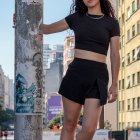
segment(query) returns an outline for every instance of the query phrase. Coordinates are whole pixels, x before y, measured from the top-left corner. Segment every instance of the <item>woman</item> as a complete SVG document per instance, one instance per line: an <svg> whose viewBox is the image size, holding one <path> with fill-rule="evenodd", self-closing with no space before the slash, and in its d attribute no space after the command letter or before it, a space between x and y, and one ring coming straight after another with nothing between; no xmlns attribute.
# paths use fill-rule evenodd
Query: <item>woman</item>
<svg viewBox="0 0 140 140"><path fill-rule="evenodd" d="M74 140L75 135L75 131L79 117L82 105L84 106L83 120L82 127L81 131L76 135L76 140L92 140L94 134L97 127L103 104L104 106L107 102L108 97L108 103L112 103L117 99L118 93L118 76L120 64L119 47L119 42L120 30L118 21L114 15L114 11L109 0L75 0L71 8L71 14L59 21L49 25L43 24L41 28L44 34L49 34L57 32L63 31L69 28L73 30L75 34L75 54L74 59L68 67L68 69L61 83L59 90L59 94L61 94L64 108L64 123L62 131L60 140ZM110 42L110 53L112 73L112 83L108 93L108 82L109 80L106 61L106 57L109 45Z"/></svg>

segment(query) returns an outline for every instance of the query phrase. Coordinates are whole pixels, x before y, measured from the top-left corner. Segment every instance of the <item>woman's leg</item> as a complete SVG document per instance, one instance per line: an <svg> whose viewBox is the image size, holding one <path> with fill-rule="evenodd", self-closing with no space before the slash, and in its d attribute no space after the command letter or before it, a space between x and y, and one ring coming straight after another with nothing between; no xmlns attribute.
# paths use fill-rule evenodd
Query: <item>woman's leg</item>
<svg viewBox="0 0 140 140"><path fill-rule="evenodd" d="M62 130L60 140L74 140L75 131L77 124L79 118L82 105L81 105L70 100L62 96L63 107L64 111L64 121Z"/></svg>
<svg viewBox="0 0 140 140"><path fill-rule="evenodd" d="M89 100L89 98L85 100L84 110L83 117L82 129L76 136L76 140L92 140L94 134L96 130L100 116L102 108L100 105L99 99L92 99L90 98Z"/></svg>

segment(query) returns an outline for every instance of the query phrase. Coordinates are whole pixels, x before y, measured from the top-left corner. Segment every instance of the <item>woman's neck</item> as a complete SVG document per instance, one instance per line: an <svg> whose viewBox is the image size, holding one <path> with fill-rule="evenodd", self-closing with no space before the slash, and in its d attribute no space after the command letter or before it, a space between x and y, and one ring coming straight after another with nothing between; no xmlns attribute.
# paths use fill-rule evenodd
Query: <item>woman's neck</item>
<svg viewBox="0 0 140 140"><path fill-rule="evenodd" d="M88 13L92 15L102 15L103 13L101 10L100 4L95 5L97 6L92 7L88 7Z"/></svg>

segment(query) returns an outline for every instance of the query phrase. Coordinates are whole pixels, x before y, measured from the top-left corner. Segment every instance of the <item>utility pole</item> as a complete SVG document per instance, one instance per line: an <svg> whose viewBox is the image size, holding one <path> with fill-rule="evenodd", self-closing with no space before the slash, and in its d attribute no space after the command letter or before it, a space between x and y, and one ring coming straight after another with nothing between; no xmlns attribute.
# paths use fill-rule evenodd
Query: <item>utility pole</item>
<svg viewBox="0 0 140 140"><path fill-rule="evenodd" d="M43 54L43 40L38 37L39 30L39 26L43 21L43 0L15 0L15 14L16 18L15 33L15 112L16 116L15 123L15 140L42 140L42 96L43 98L42 91L42 86L43 58L42 60Z"/></svg>

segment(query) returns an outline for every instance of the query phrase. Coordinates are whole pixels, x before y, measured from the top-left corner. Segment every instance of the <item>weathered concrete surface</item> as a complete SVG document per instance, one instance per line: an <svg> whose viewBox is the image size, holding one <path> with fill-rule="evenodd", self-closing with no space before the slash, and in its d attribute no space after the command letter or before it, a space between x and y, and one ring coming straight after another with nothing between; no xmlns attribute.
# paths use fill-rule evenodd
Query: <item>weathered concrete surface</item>
<svg viewBox="0 0 140 140"><path fill-rule="evenodd" d="M16 0L15 13L16 17L15 36L15 83L16 81L15 88L16 89L15 96L15 112L19 115L16 115L15 126L15 140L42 140L42 114L41 116L42 108L42 59L42 54L43 42L42 40L38 40L37 36L39 31L39 26L42 22L43 14L43 0ZM28 104L31 106L27 107L23 106ZM20 113L25 113L21 115Z"/></svg>

